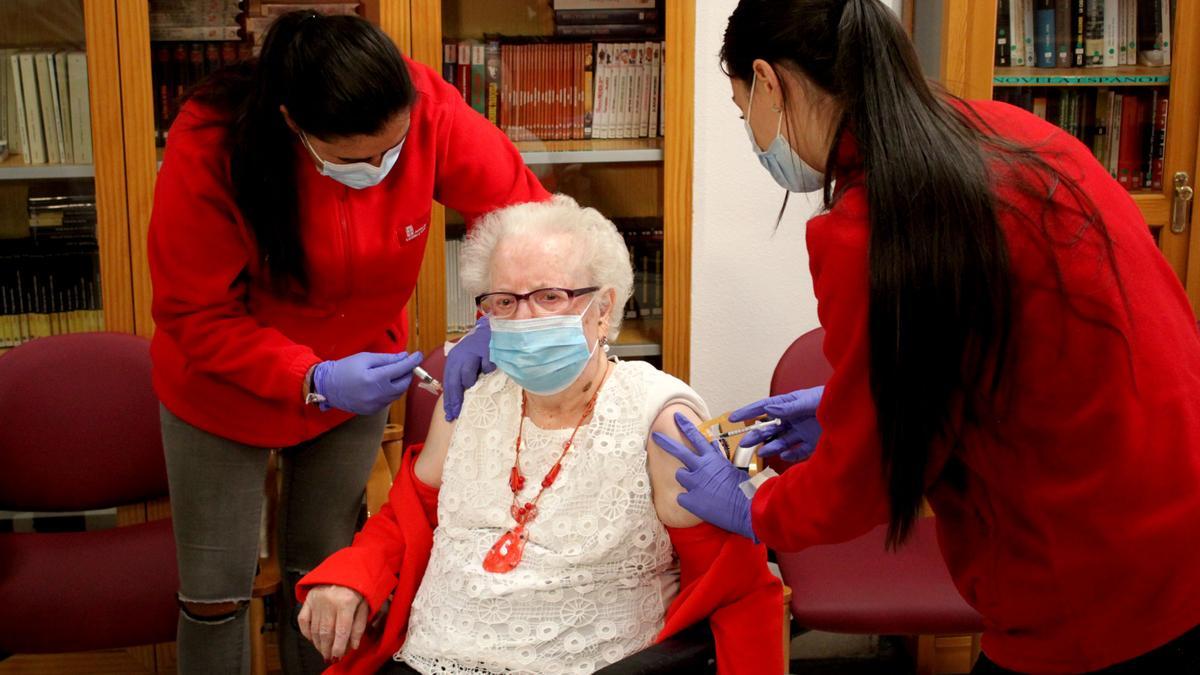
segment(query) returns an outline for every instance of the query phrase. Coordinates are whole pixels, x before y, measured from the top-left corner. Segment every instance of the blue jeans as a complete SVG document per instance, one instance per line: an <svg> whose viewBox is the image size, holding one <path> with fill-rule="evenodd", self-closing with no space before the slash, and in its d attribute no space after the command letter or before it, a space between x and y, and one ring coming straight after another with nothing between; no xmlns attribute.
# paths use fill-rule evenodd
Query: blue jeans
<svg viewBox="0 0 1200 675"><path fill-rule="evenodd" d="M160 406L160 415L168 475L180 580L179 598L182 605L177 628L178 673L214 675L249 672L250 657L247 609L258 564L264 486L269 450L241 444L191 426ZM356 417L309 441L281 450L281 488L277 518L278 551L283 578L279 617L279 644L284 673L318 673L326 667L319 654L298 632L293 588L298 579L352 539L362 505L365 485L379 449L387 416L386 409L374 415ZM221 609L219 614L196 611L205 606Z"/></svg>

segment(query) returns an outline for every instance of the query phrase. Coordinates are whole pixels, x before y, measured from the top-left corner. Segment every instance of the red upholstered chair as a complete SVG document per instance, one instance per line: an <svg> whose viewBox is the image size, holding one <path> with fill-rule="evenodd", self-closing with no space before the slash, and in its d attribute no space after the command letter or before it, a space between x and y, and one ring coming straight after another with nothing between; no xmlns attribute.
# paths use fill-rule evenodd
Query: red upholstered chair
<svg viewBox="0 0 1200 675"><path fill-rule="evenodd" d="M982 619L960 596L951 580L937 544L933 517L920 518L911 539L895 553L885 550L885 525L847 543L812 547L800 552L775 552L784 582L792 590L791 609L795 623L806 629L845 633L923 636L918 643L918 672L932 672L934 636L973 634L983 631ZM771 381L771 395L824 384L833 372L822 351L824 330L818 327L795 340L778 362ZM781 472L791 465L775 458L768 464ZM978 651L978 640L970 640L972 660Z"/></svg>
<svg viewBox="0 0 1200 675"><path fill-rule="evenodd" d="M21 345L0 360L0 509L22 511L76 511L124 505L165 497L168 491L156 398L152 389L148 342L135 336L107 333L49 337ZM177 567L170 519L164 519L101 531L62 533L0 533L0 653L74 652L174 641L177 614Z"/></svg>

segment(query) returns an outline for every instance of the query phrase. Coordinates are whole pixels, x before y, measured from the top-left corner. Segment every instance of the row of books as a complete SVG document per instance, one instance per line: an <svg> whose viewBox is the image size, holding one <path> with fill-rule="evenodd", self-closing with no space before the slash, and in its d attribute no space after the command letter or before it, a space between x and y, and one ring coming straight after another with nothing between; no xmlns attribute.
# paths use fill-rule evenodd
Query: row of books
<svg viewBox="0 0 1200 675"><path fill-rule="evenodd" d="M0 240L0 347L11 347L33 339L67 333L105 330L100 290L100 276L98 247L94 235L74 237L35 237L11 240Z"/></svg>
<svg viewBox="0 0 1200 675"><path fill-rule="evenodd" d="M514 140L566 140L620 138L653 138L662 134L664 44L660 42L606 43L558 41L552 38L524 37L489 37L486 42L445 40L443 47L443 77L458 88L466 101Z"/></svg>
<svg viewBox="0 0 1200 675"><path fill-rule="evenodd" d="M632 218L614 220L625 240L634 272L634 285L623 314L626 319L662 316L663 296L663 232L661 218ZM459 262L464 240L459 237L446 240L447 299L446 312L448 333L461 333L470 330L476 319L476 308L473 297L463 288L459 279Z"/></svg>
<svg viewBox="0 0 1200 675"><path fill-rule="evenodd" d="M556 9L554 13L555 35L562 37L610 39L625 38L660 38L663 32L663 25L660 19L661 13L656 9Z"/></svg>
<svg viewBox="0 0 1200 675"><path fill-rule="evenodd" d="M26 50L0 49L0 113L0 132L3 136L4 154L19 153L27 164L66 163L83 164L92 163L92 139L86 54L80 51Z"/></svg>
<svg viewBox="0 0 1200 675"><path fill-rule="evenodd" d="M272 22L279 16L295 10L312 10L327 14L358 14L361 2L346 2L342 0L311 0L303 2L278 2L267 0L150 0L150 32L152 41L227 41L246 40L256 47Z"/></svg>
<svg viewBox="0 0 1200 675"><path fill-rule="evenodd" d="M1127 65L1163 66L1171 64L1171 38L1175 0L999 0L996 34L995 65L1001 67L1013 66L1060 67L1115 67Z"/></svg>
<svg viewBox="0 0 1200 675"><path fill-rule="evenodd" d="M258 0L246 0L242 21L246 38L251 44L253 53L257 53L267 30L277 17L292 11L311 10L326 15L353 15L361 13L360 2L348 2L337 0L298 2L277 2Z"/></svg>
<svg viewBox="0 0 1200 675"><path fill-rule="evenodd" d="M213 71L251 57L251 45L247 42L225 42L195 41L159 43L153 44L152 79L155 99L154 118L157 145L161 146L165 143L166 133L178 112L179 105L188 89Z"/></svg>
<svg viewBox="0 0 1200 675"><path fill-rule="evenodd" d="M1034 89L998 89L997 98L1022 107L1059 126L1091 148L1098 161L1128 190L1162 190L1168 108L1167 92L1158 88L1116 90L1107 88L1091 89L1084 88Z"/></svg>

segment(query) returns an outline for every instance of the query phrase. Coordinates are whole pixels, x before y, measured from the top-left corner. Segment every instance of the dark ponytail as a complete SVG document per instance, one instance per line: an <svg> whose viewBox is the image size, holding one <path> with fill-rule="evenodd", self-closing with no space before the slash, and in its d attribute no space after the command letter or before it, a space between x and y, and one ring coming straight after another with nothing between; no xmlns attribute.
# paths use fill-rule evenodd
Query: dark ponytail
<svg viewBox="0 0 1200 675"><path fill-rule="evenodd" d="M270 283L277 292L306 292L309 283L299 227L299 200L296 176L296 137L284 120L279 105L285 105L293 121L305 132L322 140L379 133L394 116L410 106L415 96L408 70L396 47L382 31L364 19L352 16L324 16L312 11L296 11L279 17L267 32L258 59L224 70L197 86L190 97L230 113L229 151L235 200L253 234Z"/></svg>
<svg viewBox="0 0 1200 675"><path fill-rule="evenodd" d="M856 141L869 207L869 305L870 375L890 502L889 546L896 547L908 536L923 499L931 447L938 442L957 448L962 425L976 422L979 404L998 389L1009 345L1013 305L1007 246L1000 224L991 165L998 163L1030 165L1043 179L1020 188L1047 202L1063 179L1033 151L996 137L972 112L931 89L920 69L912 43L892 11L877 0L742 0L730 19L721 56L727 73L749 83L754 59L797 70L841 104L842 116L826 161L825 208L837 200L831 181L859 168L840 165L839 140L847 133ZM1108 239L1101 223L1090 215L1091 224ZM1072 189L1085 211L1091 202Z"/></svg>

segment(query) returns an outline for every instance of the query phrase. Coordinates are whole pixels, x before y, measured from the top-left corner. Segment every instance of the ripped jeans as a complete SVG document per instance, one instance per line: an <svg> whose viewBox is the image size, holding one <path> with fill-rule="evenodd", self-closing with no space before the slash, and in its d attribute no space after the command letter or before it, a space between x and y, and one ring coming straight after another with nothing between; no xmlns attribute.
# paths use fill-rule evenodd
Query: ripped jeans
<svg viewBox="0 0 1200 675"><path fill-rule="evenodd" d="M249 673L250 657L247 610L258 562L264 484L269 454L265 449L237 443L191 426L160 406L160 411L180 580L180 611L177 630L178 673L185 674ZM279 648L284 674L317 673L326 667L318 652L298 633L294 583L333 552L351 543L367 480L380 446L387 409L374 415L355 417L316 438L281 451L281 490L277 517L279 558L283 575L279 616Z"/></svg>

